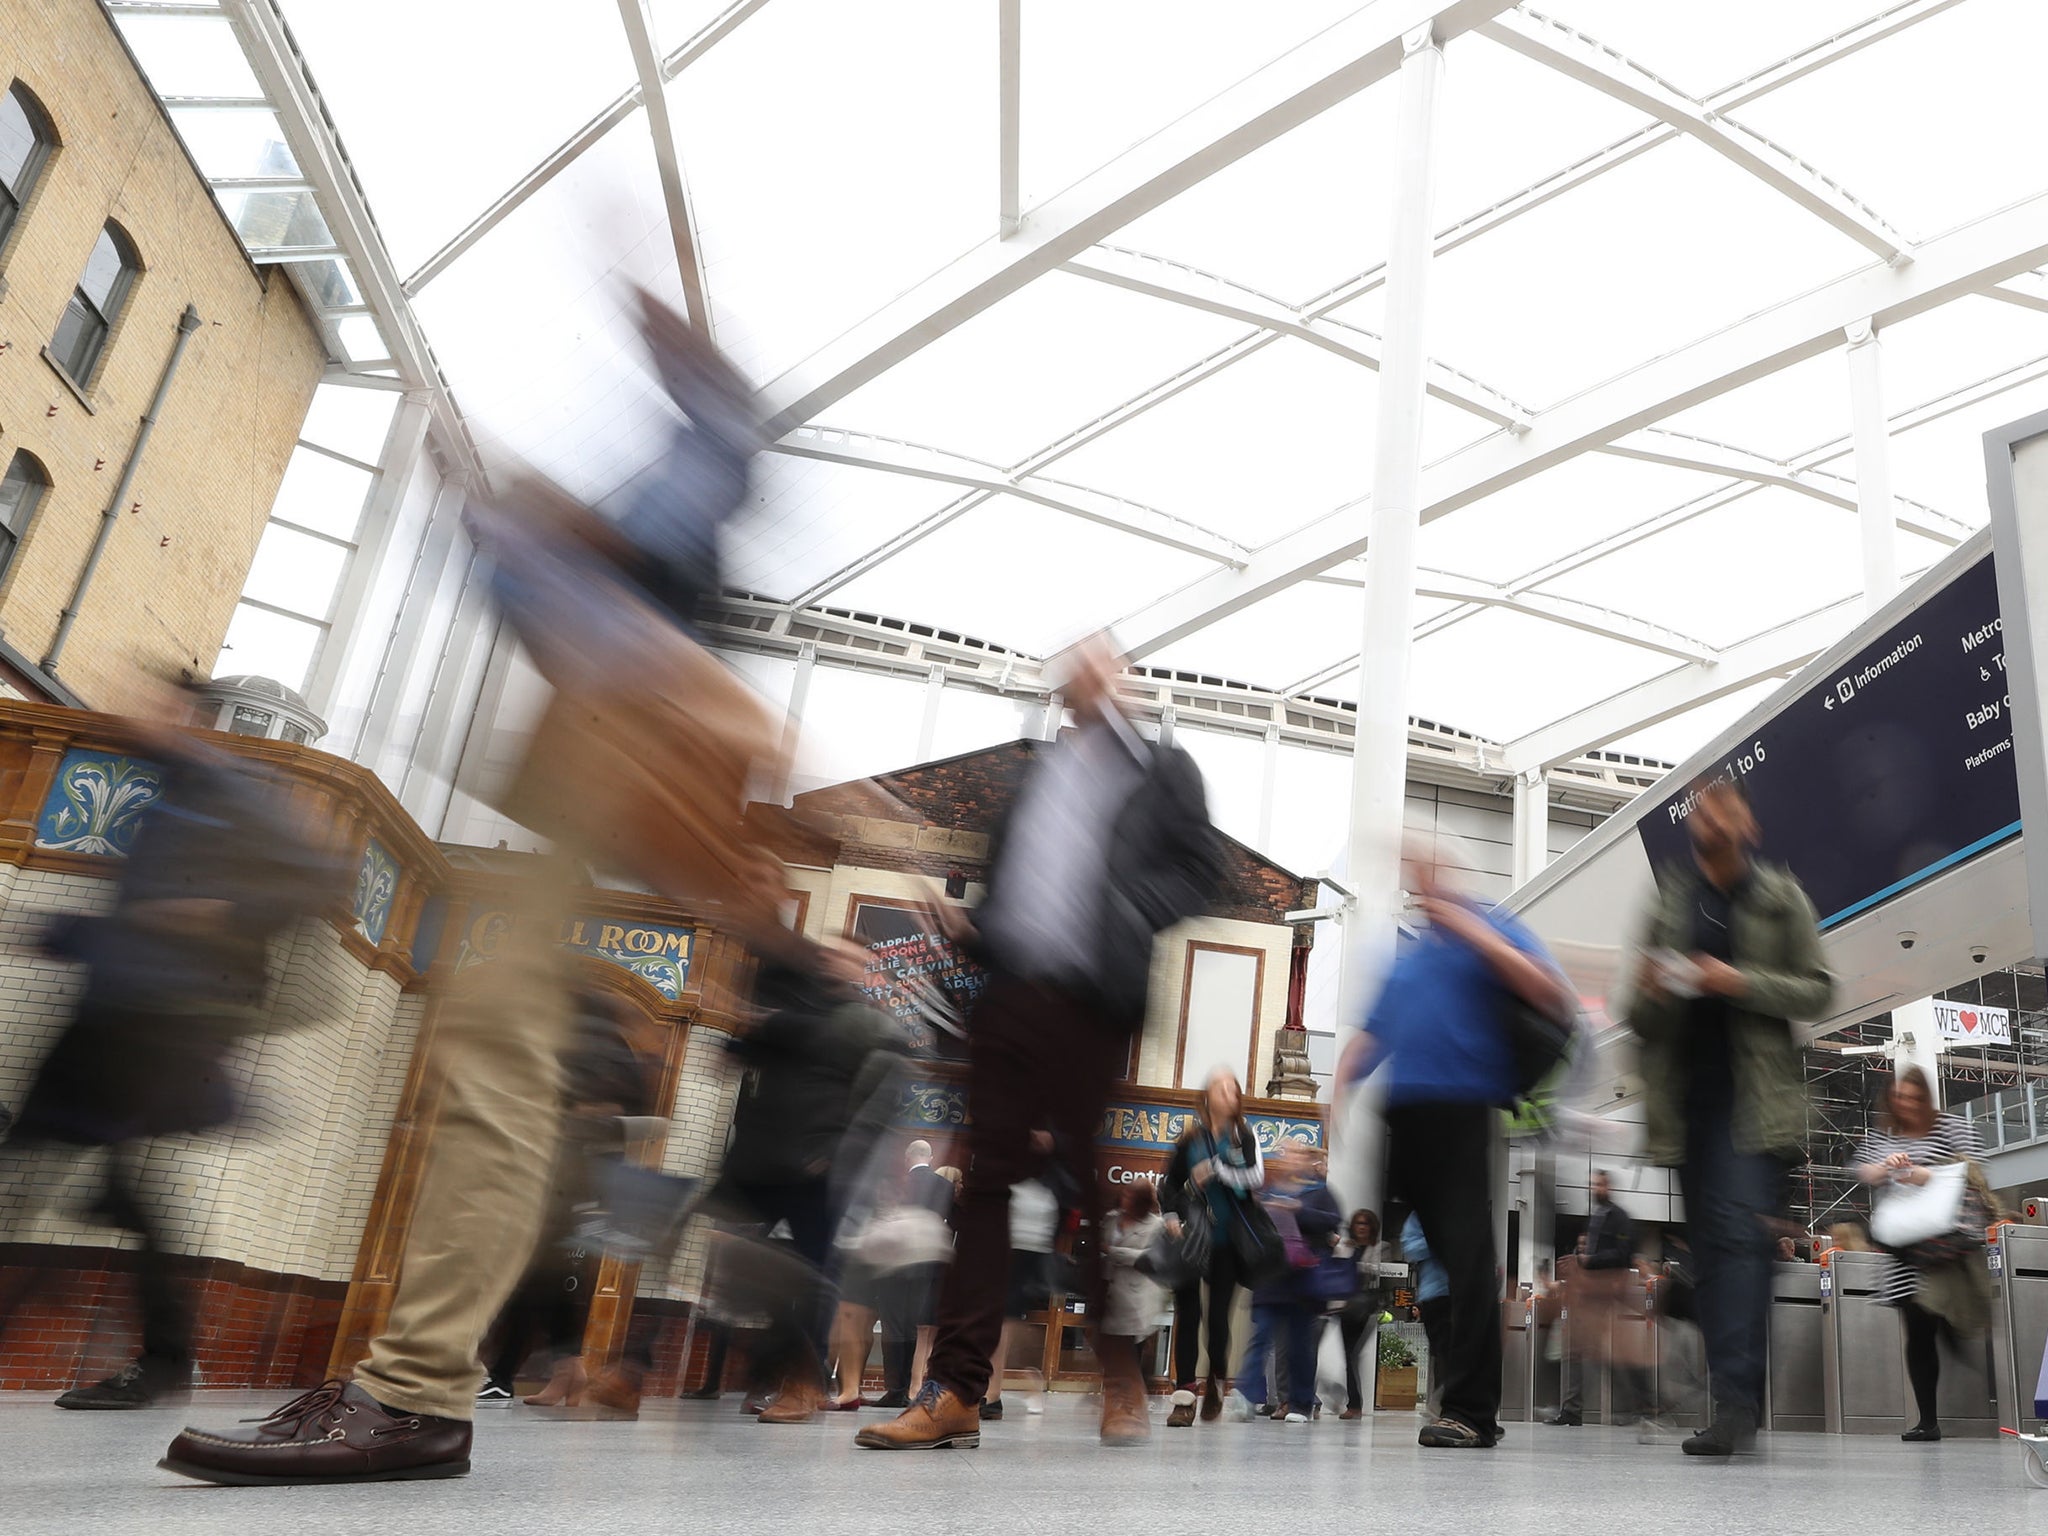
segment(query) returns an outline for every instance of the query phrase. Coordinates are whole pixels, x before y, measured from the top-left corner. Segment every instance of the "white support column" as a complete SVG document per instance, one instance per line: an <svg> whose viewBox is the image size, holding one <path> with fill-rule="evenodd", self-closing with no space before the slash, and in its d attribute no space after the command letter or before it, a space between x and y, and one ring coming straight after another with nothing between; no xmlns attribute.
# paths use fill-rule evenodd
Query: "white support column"
<svg viewBox="0 0 2048 1536"><path fill-rule="evenodd" d="M786 807L792 805L794 796L793 771L796 753L801 737L802 720L817 659L815 642L806 641L801 644L796 661L786 712L780 750L785 778L781 790L780 801Z"/></svg>
<svg viewBox="0 0 2048 1536"><path fill-rule="evenodd" d="M1278 775L1281 739L1280 727L1276 724L1267 727L1263 757L1259 821L1256 847L1263 853L1271 848L1273 816L1278 786Z"/></svg>
<svg viewBox="0 0 2048 1536"><path fill-rule="evenodd" d="M1539 767L1521 772L1514 782L1513 819L1512 882L1517 888L1536 876L1548 864L1549 800L1547 773Z"/></svg>
<svg viewBox="0 0 2048 1536"><path fill-rule="evenodd" d="M1177 710L1173 705L1169 704L1162 707L1161 712L1158 740L1161 746L1171 747L1174 743L1177 724Z"/></svg>
<svg viewBox="0 0 2048 1536"><path fill-rule="evenodd" d="M931 760L934 750L947 673L943 664L933 663L928 670L927 687L920 729L917 761L921 763Z"/></svg>
<svg viewBox="0 0 2048 1536"><path fill-rule="evenodd" d="M1896 519L1890 467L1889 430L1884 402L1882 344L1872 323L1866 319L1846 328L1859 512L1861 522L1865 613L1873 613L1897 593L1899 584L1896 545Z"/></svg>
<svg viewBox="0 0 2048 1536"><path fill-rule="evenodd" d="M372 487L355 536L355 544L329 616L329 626L313 661L304 694L316 714L332 719L337 691L354 653L362 644L375 644L380 637L362 634L360 620L378 568L387 556L395 517L425 448L432 411L428 395L408 391L395 413L380 457L377 480Z"/></svg>
<svg viewBox="0 0 2048 1536"><path fill-rule="evenodd" d="M1056 741L1064 721L1065 706L1063 694L1055 690L1048 696L1040 730L1040 739L1047 742Z"/></svg>
<svg viewBox="0 0 2048 1536"><path fill-rule="evenodd" d="M1395 181L1387 265L1384 354L1379 380L1375 465L1368 522L1361 688L1354 747L1348 868L1359 917L1348 935L1339 994L1340 1030L1358 1023L1392 956L1408 753L1408 694L1419 526L1424 406L1428 373L1425 320L1432 248L1435 127L1444 56L1431 30L1425 26L1405 35L1395 145ZM1360 1135L1363 1125L1377 1124L1369 1101L1332 1107L1331 1124L1338 1140L1332 1174L1350 1206L1381 1206L1376 1138Z"/></svg>
<svg viewBox="0 0 2048 1536"><path fill-rule="evenodd" d="M467 495L467 479L458 475L442 483L422 534L409 580L385 642L385 657L376 677L351 757L393 783L403 778L403 763L388 758L411 681L423 666L438 665L439 657L421 655L427 627L457 548L460 516Z"/></svg>
<svg viewBox="0 0 2048 1536"><path fill-rule="evenodd" d="M1931 998L1895 1005L1891 1011L1891 1023L1894 1045L1892 1063L1895 1074L1915 1066L1927 1076L1936 1110L1942 1107L1942 1084L1940 1062L1943 1046Z"/></svg>
<svg viewBox="0 0 2048 1536"><path fill-rule="evenodd" d="M998 0L999 79L998 104L999 127L999 238L1007 239L1016 233L1020 220L1019 163L1021 119L1021 0Z"/></svg>

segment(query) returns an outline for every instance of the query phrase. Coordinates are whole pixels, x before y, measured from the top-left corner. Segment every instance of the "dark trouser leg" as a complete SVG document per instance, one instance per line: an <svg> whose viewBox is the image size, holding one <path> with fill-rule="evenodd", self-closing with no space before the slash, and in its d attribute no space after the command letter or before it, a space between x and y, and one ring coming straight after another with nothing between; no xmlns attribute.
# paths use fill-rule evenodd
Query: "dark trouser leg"
<svg viewBox="0 0 2048 1536"><path fill-rule="evenodd" d="M976 1008L970 1035L969 1098L969 1166L954 1210L955 1254L941 1298L928 1374L966 1402L979 1403L986 1395L994 1352L1000 1340L1010 1271L1009 1191L1033 1171L1028 1142L1032 1130L1049 1127L1091 1207L1098 1201L1093 1142L1114 1076L1128 1049L1128 1039L1073 995L997 975ZM1099 1317L1103 1283L1098 1264L1082 1277L1092 1300L1091 1315Z"/></svg>
<svg viewBox="0 0 2048 1536"><path fill-rule="evenodd" d="M117 1149L112 1155L100 1208L110 1222L137 1235L141 1241L136 1273L142 1325L142 1356L181 1370L189 1366L192 1351L191 1338L192 1321L185 1298L173 1275L152 1217L144 1210L134 1194L133 1174L123 1153Z"/></svg>
<svg viewBox="0 0 2048 1536"><path fill-rule="evenodd" d="M1285 1359L1288 1378L1285 1396L1291 1410L1312 1415L1317 1399L1316 1364L1323 1323L1322 1312L1306 1303L1298 1303L1286 1310L1281 1322L1284 1345L1281 1356Z"/></svg>
<svg viewBox="0 0 2048 1536"><path fill-rule="evenodd" d="M1450 1290L1446 1313L1442 1413L1484 1434L1497 1434L1502 1380L1502 1340L1488 1160L1496 1113L1484 1104L1407 1104L1388 1111L1390 1139L1389 1183L1416 1211L1432 1251L1445 1270Z"/></svg>
<svg viewBox="0 0 2048 1536"><path fill-rule="evenodd" d="M1918 1410L1918 1427L1934 1427L1938 1422L1937 1398L1940 1364L1938 1341L1939 1323L1935 1316L1909 1300L1899 1308L1905 1331L1905 1354L1907 1370Z"/></svg>
<svg viewBox="0 0 2048 1536"><path fill-rule="evenodd" d="M771 1334L770 1349L782 1371L807 1350L821 1366L828 1346L830 1324L837 1305L837 1293L826 1277L836 1219L825 1178L786 1184L734 1185L734 1194L768 1230L787 1222L795 1260L774 1265ZM901 1333L913 1342L920 1316L899 1318ZM929 1292L928 1282L918 1289Z"/></svg>
<svg viewBox="0 0 2048 1536"><path fill-rule="evenodd" d="M716 1320L704 1324L709 1337L704 1380L699 1387L718 1391L722 1390L731 1333L730 1325Z"/></svg>
<svg viewBox="0 0 2048 1536"><path fill-rule="evenodd" d="M1192 1389L1197 1384L1200 1352L1200 1336L1202 1317L1202 1284L1198 1281L1175 1292L1175 1324L1174 1357L1176 1386Z"/></svg>
<svg viewBox="0 0 2048 1536"><path fill-rule="evenodd" d="M1231 1326L1239 1274L1236 1260L1219 1232L1217 1245L1213 1252L1209 1276L1206 1338L1208 1375L1221 1379L1229 1375L1231 1360Z"/></svg>
<svg viewBox="0 0 2048 1536"><path fill-rule="evenodd" d="M1429 1353L1429 1372L1425 1401L1440 1406L1445 1373L1448 1369L1449 1298L1434 1297L1417 1305Z"/></svg>
<svg viewBox="0 0 2048 1536"><path fill-rule="evenodd" d="M1690 1130L1681 1181L1696 1264L1696 1297L1716 1408L1738 1409L1760 1418L1763 1394L1773 1241L1765 1223L1779 1208L1783 1165L1769 1154L1740 1154L1733 1148L1727 1116L1697 1117Z"/></svg>
<svg viewBox="0 0 2048 1536"><path fill-rule="evenodd" d="M1340 1316L1340 1331L1346 1364L1347 1408L1361 1410L1363 1403L1360 1362L1362 1346L1369 1332L1376 1333L1369 1325L1367 1311L1358 1307L1348 1307Z"/></svg>
<svg viewBox="0 0 2048 1536"><path fill-rule="evenodd" d="M1254 1303L1251 1315L1252 1332L1236 1374L1235 1389L1253 1404L1284 1403L1284 1397L1269 1388L1278 1330L1277 1306Z"/></svg>

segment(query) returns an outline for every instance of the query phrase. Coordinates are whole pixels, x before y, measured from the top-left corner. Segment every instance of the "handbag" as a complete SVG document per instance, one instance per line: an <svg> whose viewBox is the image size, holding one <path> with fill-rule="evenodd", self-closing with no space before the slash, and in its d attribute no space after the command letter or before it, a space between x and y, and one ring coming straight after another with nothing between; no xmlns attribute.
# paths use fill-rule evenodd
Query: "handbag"
<svg viewBox="0 0 2048 1536"><path fill-rule="evenodd" d="M1181 1230L1177 1238L1163 1229L1133 1267L1169 1290L1181 1290L1200 1281L1208 1272L1213 1252L1213 1224L1205 1203L1197 1203L1181 1219Z"/></svg>
<svg viewBox="0 0 2048 1536"><path fill-rule="evenodd" d="M1512 991L1502 987L1502 1014L1505 1034L1511 1057L1515 1103L1532 1100L1540 1086L1566 1062L1575 1036L1575 1021L1538 1009Z"/></svg>
<svg viewBox="0 0 2048 1536"><path fill-rule="evenodd" d="M1284 1242L1275 1226L1271 1213L1253 1200L1233 1200L1228 1221L1227 1239L1240 1268L1242 1282L1254 1288L1272 1283L1289 1273L1292 1268Z"/></svg>
<svg viewBox="0 0 2048 1536"><path fill-rule="evenodd" d="M1925 1184L1896 1184L1876 1205L1870 1221L1871 1238L1882 1248L1895 1250L1913 1247L1953 1233L1961 1221L1967 1188L1967 1166L1962 1160L1928 1167Z"/></svg>
<svg viewBox="0 0 2048 1536"><path fill-rule="evenodd" d="M943 1217L923 1206L907 1205L886 1209L871 1217L860 1237L857 1252L860 1261L876 1274L886 1274L919 1265L948 1262L952 1255L952 1239Z"/></svg>
<svg viewBox="0 0 2048 1536"><path fill-rule="evenodd" d="M1303 1292L1308 1299L1324 1302L1349 1302L1359 1294L1357 1268L1353 1259L1332 1254L1322 1258L1300 1275Z"/></svg>

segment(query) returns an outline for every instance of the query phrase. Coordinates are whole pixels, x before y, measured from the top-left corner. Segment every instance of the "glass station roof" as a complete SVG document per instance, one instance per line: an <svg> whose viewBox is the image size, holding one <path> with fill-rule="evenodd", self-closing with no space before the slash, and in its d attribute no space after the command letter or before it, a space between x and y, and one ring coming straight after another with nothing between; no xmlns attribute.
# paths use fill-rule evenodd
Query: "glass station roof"
<svg viewBox="0 0 2048 1536"><path fill-rule="evenodd" d="M1768 686L1717 687L1793 630L1815 650L1857 622L1862 579L1846 326L1877 317L1902 575L1916 574L1985 522L1980 432L2048 404L2048 170L2039 153L2037 60L2048 55L2048 6L2029 0L1722 0L1717 5L1544 0L1544 8L1409 0L1119 0L498 0L485 23L467 0L139 2L109 6L253 253L287 263L322 312L339 362L406 373L402 323L425 337L486 474L524 460L595 498L658 453L662 415L628 318L632 282L682 304L691 261L716 340L788 415L730 550L730 582L762 596L891 614L1039 654L1110 623L1161 665L1352 698L1364 601L1357 559L1371 485L1402 29L1436 10L1446 63L1437 126L1421 577L1411 710L1509 744L1579 712L1617 749L1680 756ZM242 56L257 22L292 38L347 157L348 182L401 285L366 302L323 192L276 130L276 84ZM1626 719L1628 690L1685 667L1721 698L1652 727ZM665 124L639 94L649 66L662 81ZM1004 166L1014 166L1016 232L1005 236ZM1285 579L1249 601L1251 578L1279 560Z"/></svg>

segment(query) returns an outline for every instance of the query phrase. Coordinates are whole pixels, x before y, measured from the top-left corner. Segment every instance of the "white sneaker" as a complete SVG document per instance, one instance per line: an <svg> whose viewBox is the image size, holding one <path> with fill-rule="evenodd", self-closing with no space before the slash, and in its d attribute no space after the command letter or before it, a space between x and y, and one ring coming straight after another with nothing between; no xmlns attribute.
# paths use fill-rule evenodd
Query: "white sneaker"
<svg viewBox="0 0 2048 1536"><path fill-rule="evenodd" d="M1223 1405L1222 1416L1225 1420L1233 1422L1250 1422L1255 1416L1254 1406L1247 1396L1234 1388L1226 1397Z"/></svg>
<svg viewBox="0 0 2048 1536"><path fill-rule="evenodd" d="M1290 1424L1304 1424L1309 1422L1308 1416L1298 1411L1289 1411L1284 1418L1284 1422Z"/></svg>

